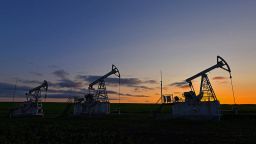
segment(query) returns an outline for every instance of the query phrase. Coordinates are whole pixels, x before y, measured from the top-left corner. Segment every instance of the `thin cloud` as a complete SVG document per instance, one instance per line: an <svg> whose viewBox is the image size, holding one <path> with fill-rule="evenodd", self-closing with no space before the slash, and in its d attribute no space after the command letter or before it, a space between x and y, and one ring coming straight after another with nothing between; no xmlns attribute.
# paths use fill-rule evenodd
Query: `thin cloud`
<svg viewBox="0 0 256 144"><path fill-rule="evenodd" d="M159 83L155 80L147 80L145 81L144 82L144 83L153 84L157 84Z"/></svg>
<svg viewBox="0 0 256 144"><path fill-rule="evenodd" d="M120 81L120 83L131 86L132 85L138 85L144 82L142 82L142 81L136 78L121 78ZM86 81L90 83L100 78L102 76L87 75L89 76L78 75L80 76L77 76L78 79ZM115 84L119 84L119 78L107 78L104 80L108 83Z"/></svg>
<svg viewBox="0 0 256 144"><path fill-rule="evenodd" d="M26 80L22 79L18 79L16 80L20 83L27 84L42 84L43 82L44 81L32 80Z"/></svg>
<svg viewBox="0 0 256 144"><path fill-rule="evenodd" d="M7 83L1 82L0 83L0 96L3 97L10 97L14 96L14 95L19 97L21 96L25 96L25 94L30 88L31 87L16 85L16 88L14 84Z"/></svg>
<svg viewBox="0 0 256 144"><path fill-rule="evenodd" d="M73 81L68 79L63 79L61 80L60 80L57 82L56 83L48 82L49 83L49 87L62 88L72 88L76 89L84 87L84 86L82 82Z"/></svg>
<svg viewBox="0 0 256 144"><path fill-rule="evenodd" d="M189 86L187 82L184 81L180 82L175 82L169 85L172 86L180 88L185 89L189 88Z"/></svg>
<svg viewBox="0 0 256 144"><path fill-rule="evenodd" d="M14 84L12 84L0 82L0 89L5 90L14 90L15 86ZM31 88L27 86L22 86L16 85L16 89L16 90L25 91L29 90Z"/></svg>
<svg viewBox="0 0 256 144"><path fill-rule="evenodd" d="M228 83L228 79L230 78L226 77L220 76L216 76L211 79L213 80L219 84L227 84Z"/></svg>
<svg viewBox="0 0 256 144"><path fill-rule="evenodd" d="M63 70L57 70L53 72L53 76L54 75L57 77L64 79L66 79L69 74L69 73Z"/></svg>
<svg viewBox="0 0 256 144"><path fill-rule="evenodd" d="M154 80L148 80L144 81L137 78L121 78L120 80L120 84L125 86L144 89L152 89L152 88L145 86L141 86L144 84L154 84L158 83ZM87 75L89 76L79 75L78 74L77 79L85 81L89 83L91 83L96 80L100 78L102 76ZM106 82L111 85L118 85L119 83L119 78L106 78L105 81Z"/></svg>
<svg viewBox="0 0 256 144"><path fill-rule="evenodd" d="M183 81L181 82L175 82L170 84L170 86L177 86L178 87L183 86L189 84L187 82Z"/></svg>
<svg viewBox="0 0 256 144"><path fill-rule="evenodd" d="M142 95L137 95L126 93L120 93L120 96L131 97L148 97L150 96ZM119 93L115 91L108 91L109 94L119 95Z"/></svg>
<svg viewBox="0 0 256 144"><path fill-rule="evenodd" d="M15 97L25 97L25 93L27 93L32 87L30 87L22 85L16 85L16 89L14 84L0 82L0 97L13 97L11 96L15 95ZM54 86L50 86L49 84L49 87L47 97L52 98L67 98L71 96L83 95L84 94L83 89L73 90L65 90L59 89Z"/></svg>
<svg viewBox="0 0 256 144"><path fill-rule="evenodd" d="M134 87L134 91L137 92L141 91L142 90L153 90L155 88L151 88L146 86L131 86Z"/></svg>
<svg viewBox="0 0 256 144"><path fill-rule="evenodd" d="M44 75L42 73L36 72L30 72L31 74L37 76L42 77Z"/></svg>
<svg viewBox="0 0 256 144"><path fill-rule="evenodd" d="M68 98L71 96L85 95L85 89L80 88L83 86L79 83L76 83L72 81L67 80L63 81L62 79L62 83L55 83L47 82L49 83L49 87L47 97L50 98ZM0 82L0 87L1 91L0 92L0 96L5 97L10 97L13 95L14 89L15 91L15 95L19 97L21 96L24 97L26 92L28 92L29 89L31 89L31 87L25 86L16 86L16 90L15 90L15 86L14 84L4 83ZM120 96L125 97L148 97L150 96L139 94L138 94L120 93ZM78 88L75 90L66 90L60 89L59 90L60 86L63 86L60 88L67 87ZM115 91L108 91L109 94L118 95L119 95L119 93Z"/></svg>
<svg viewBox="0 0 256 144"><path fill-rule="evenodd" d="M144 95L136 95L130 94L126 93L128 94L122 94L122 96L133 97L148 97L150 96Z"/></svg>
<svg viewBox="0 0 256 144"><path fill-rule="evenodd" d="M216 76L211 79L216 80L227 80L229 78L221 76L220 76Z"/></svg>
<svg viewBox="0 0 256 144"><path fill-rule="evenodd" d="M60 89L50 88L49 90L48 88L48 93L53 93L57 94L55 93L62 94L76 94L74 95L78 94L76 95L84 94L84 92L82 92L82 89L76 90L64 90Z"/></svg>

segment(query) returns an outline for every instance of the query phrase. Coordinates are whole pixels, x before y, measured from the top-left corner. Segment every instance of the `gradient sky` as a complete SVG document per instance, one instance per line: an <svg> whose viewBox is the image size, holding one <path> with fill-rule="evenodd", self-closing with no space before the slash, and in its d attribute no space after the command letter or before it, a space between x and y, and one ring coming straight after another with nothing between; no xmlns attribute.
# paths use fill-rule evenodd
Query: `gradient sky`
<svg viewBox="0 0 256 144"><path fill-rule="evenodd" d="M255 94L256 79L255 75L256 71L256 1L252 0L173 0L111 0L88 0L84 1L46 0L1 0L0 5L0 87L0 97L11 97L14 85L17 80L17 95L21 97L27 89L37 85L45 79L50 82L51 91L48 97L61 98L70 95L82 94L88 86L89 82L111 70L111 65L115 64L119 69L123 79L121 89L121 102L146 102L155 103L159 98L159 92L160 70L163 70L164 94L180 95L188 89L180 83L189 77L215 64L217 55L222 56L229 64L232 70L235 94L238 103L256 103ZM231 87L228 73L221 70L214 70L209 75L216 94L221 103L233 103ZM117 99L118 88L113 75L109 81L108 88L110 95L110 99ZM199 78L194 83L198 86Z"/></svg>

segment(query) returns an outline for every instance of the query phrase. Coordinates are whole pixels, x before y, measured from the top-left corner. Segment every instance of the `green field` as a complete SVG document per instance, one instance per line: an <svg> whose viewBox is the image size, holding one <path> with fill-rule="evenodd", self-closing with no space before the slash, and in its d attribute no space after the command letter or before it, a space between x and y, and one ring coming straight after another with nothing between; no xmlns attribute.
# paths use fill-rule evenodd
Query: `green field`
<svg viewBox="0 0 256 144"><path fill-rule="evenodd" d="M95 143L99 144L112 143L135 144L154 143L256 143L256 119L253 114L256 113L256 105L239 105L240 115L236 116L224 115L222 121L197 121L177 120L162 118L162 116L169 115L170 110L170 106L166 105L158 116L153 115L153 112L159 108L159 105L143 104L121 104L120 107L122 113L121 115L113 114L105 117L83 118L72 117L72 106L65 114L63 112L67 104L59 103L44 103L45 117L43 118L24 118L8 119L8 111L15 106L15 104L9 103L0 103L0 117L1 121L0 126L0 143L20 143L18 144L27 143L35 144L40 143L44 144L51 143L68 143L72 144L83 143ZM222 110L229 110L232 108L228 105L222 105ZM114 109L120 106L117 104L112 104L110 108Z"/></svg>

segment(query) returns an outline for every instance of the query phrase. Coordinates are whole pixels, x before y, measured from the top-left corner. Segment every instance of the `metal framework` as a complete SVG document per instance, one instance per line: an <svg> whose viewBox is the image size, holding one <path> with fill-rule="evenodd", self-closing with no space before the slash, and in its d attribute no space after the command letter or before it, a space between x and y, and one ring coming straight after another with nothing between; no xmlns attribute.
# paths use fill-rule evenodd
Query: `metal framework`
<svg viewBox="0 0 256 144"><path fill-rule="evenodd" d="M44 90L45 90L46 93L48 90L48 83L45 79L44 81L41 85L30 90L28 91L30 92L26 93L27 99L28 102L30 100L35 102L38 103L40 98L42 97L41 95L41 91ZM48 94L45 94L45 99L47 95Z"/></svg>
<svg viewBox="0 0 256 144"><path fill-rule="evenodd" d="M111 75L116 75L119 79L119 85L120 83L120 73L116 66L114 65L112 65L112 67L111 71L96 80L90 84L89 85L88 89L89 93L84 95L84 98L78 98L78 97L74 99L75 104L74 105L74 115L77 116L88 115L86 116L97 115L102 115L109 114L110 112L110 105L108 97L107 92L105 81L105 79ZM98 84L98 88L96 90L92 87L97 84Z"/></svg>
<svg viewBox="0 0 256 144"><path fill-rule="evenodd" d="M217 98L213 89L209 80L208 76L205 74L206 75L202 75L201 80L200 94L201 94L199 99L203 100L204 101L216 101L217 99Z"/></svg>
<svg viewBox="0 0 256 144"><path fill-rule="evenodd" d="M30 90L29 91L26 95L27 101L24 102L23 105L15 109L11 110L10 116L12 117L29 116L43 116L43 110L41 98L42 96L42 90L45 90L45 97L47 96L48 86L47 80L46 82L44 79L44 81L41 85Z"/></svg>
<svg viewBox="0 0 256 144"><path fill-rule="evenodd" d="M220 68L230 73L230 78L232 78L231 74L231 70L229 66L225 60L222 57L218 56L217 57L217 64L212 66L209 68L200 72L197 74L187 79L186 80L187 84L188 82L192 92L189 93L189 95L194 95L196 94L193 86L192 81L193 80L199 77L201 77L200 91L199 92L198 96L196 96L196 100L199 101L203 100L206 101L216 101L217 99L216 95L215 94L211 84L207 75L207 73L217 68Z"/></svg>
<svg viewBox="0 0 256 144"><path fill-rule="evenodd" d="M93 99L94 101L103 102L107 102L109 101L107 93L107 91L105 83L105 79L110 76L114 74L115 75L119 78L119 84L120 82L120 73L118 69L115 65L112 65L112 67L111 71L106 74L93 82L89 85L88 89L89 91L89 95L93 94ZM96 84L100 84L98 85L98 89L96 90L92 87Z"/></svg>
<svg viewBox="0 0 256 144"><path fill-rule="evenodd" d="M45 79L41 85L30 90L29 89L29 93L26 93L27 99L27 101L31 102L31 105L34 105L36 107L38 115L39 114L43 114L43 110L42 101L40 100L42 97L42 90L46 91L45 92L45 96L44 96L46 99L48 88L48 83Z"/></svg>

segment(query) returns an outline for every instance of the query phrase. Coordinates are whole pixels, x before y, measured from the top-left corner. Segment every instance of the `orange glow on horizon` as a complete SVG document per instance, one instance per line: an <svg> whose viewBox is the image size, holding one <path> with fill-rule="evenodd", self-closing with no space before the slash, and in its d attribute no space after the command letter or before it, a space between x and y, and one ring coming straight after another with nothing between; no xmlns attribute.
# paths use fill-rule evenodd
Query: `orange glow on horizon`
<svg viewBox="0 0 256 144"><path fill-rule="evenodd" d="M233 94L232 91L231 87L228 82L212 82L212 85L214 89L214 91L217 97L221 104L234 104ZM252 98L253 94L255 93L255 89L251 86L245 86L243 85L239 87L235 86L234 87L234 92L236 104L256 104L256 99ZM142 95L149 96L147 97L127 97L121 96L121 103L156 103L157 101L160 97L160 89L155 89L153 90L145 91L136 94ZM173 94L174 96L178 95L176 96L182 97L183 92L189 91L191 89L185 88L172 88L172 93L167 90L162 94ZM128 93L131 93L128 89L124 90ZM110 101L113 102L115 103L119 101L114 100L116 101ZM194 87L198 86L197 82ZM123 90L122 93L126 93ZM137 95L133 92L132 94ZM176 92L177 94L173 93Z"/></svg>

